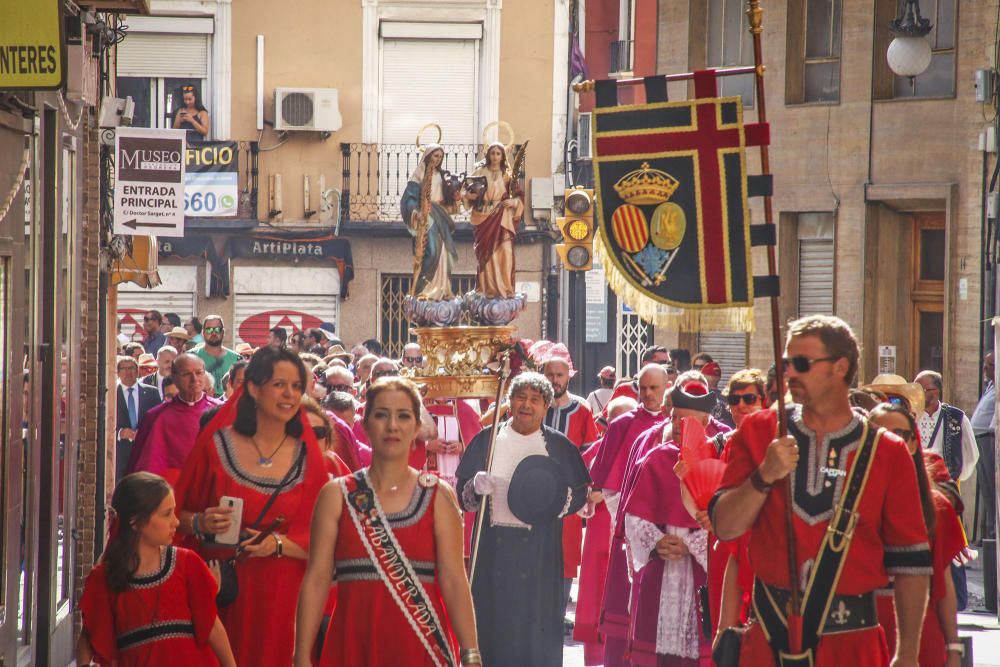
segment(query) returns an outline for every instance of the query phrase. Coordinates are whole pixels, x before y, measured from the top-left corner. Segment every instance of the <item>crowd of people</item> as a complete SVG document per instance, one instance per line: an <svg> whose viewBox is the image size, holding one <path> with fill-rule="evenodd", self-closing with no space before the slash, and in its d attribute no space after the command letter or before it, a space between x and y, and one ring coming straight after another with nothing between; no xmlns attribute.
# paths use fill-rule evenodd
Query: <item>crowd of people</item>
<svg viewBox="0 0 1000 667"><path fill-rule="evenodd" d="M994 460L992 368L983 397L971 418L942 400L942 376L925 370L911 381L891 374L858 383L858 341L838 318L813 316L791 323L780 370L740 369L724 382L721 365L708 354L652 346L644 352L637 376L620 378L613 366L601 368L586 399L567 391L576 369L562 343L521 341L522 358L499 406L477 400L425 398L407 374L424 362L419 344L407 344L399 359L388 358L374 339L347 350L330 325L289 333L277 326L261 349L224 347L225 321L217 315L187 321L151 309L144 317L144 341L123 340L118 359L118 464L108 545L85 588L78 664L367 665L560 665L565 635L584 644L585 664L682 666L787 664L958 665L963 648L957 634L957 612L967 604L963 564L971 555L962 525L961 482ZM993 487L980 481L984 535L992 537L995 506ZM575 623L565 618L574 581L577 585Z"/></svg>

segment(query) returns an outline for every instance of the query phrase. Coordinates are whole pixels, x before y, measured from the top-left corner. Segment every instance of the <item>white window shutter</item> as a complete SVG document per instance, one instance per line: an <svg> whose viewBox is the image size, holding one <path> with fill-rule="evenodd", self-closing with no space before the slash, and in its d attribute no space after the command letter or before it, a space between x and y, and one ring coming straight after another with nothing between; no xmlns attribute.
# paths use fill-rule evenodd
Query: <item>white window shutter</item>
<svg viewBox="0 0 1000 667"><path fill-rule="evenodd" d="M117 75L125 77L165 77L201 79L207 79L209 71L209 36L204 34L160 33L139 33L129 33L117 48Z"/></svg>

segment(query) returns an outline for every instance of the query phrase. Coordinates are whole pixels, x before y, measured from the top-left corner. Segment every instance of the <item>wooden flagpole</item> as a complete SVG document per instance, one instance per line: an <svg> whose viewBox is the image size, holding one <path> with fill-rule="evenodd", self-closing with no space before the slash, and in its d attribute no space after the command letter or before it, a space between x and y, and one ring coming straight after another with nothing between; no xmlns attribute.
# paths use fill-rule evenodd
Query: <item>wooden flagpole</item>
<svg viewBox="0 0 1000 667"><path fill-rule="evenodd" d="M491 472L494 455L501 408L500 402L504 386L510 374L510 351L504 354L500 369L498 371L498 385L494 405L494 413L486 464L486 472ZM469 577L471 585L474 580L486 508L487 497L483 495L477 515L471 548Z"/></svg>
<svg viewBox="0 0 1000 667"><path fill-rule="evenodd" d="M800 653L802 644L802 620L801 599L798 582L797 554L792 511L793 491L790 474L784 480L786 500L785 511L788 567L791 609L785 611L788 622L790 653ZM767 123L762 44L762 25L763 11L759 0L748 0L746 13L753 40L755 86L758 123ZM779 296L771 296L770 301L772 340L778 391L777 405L778 437L784 437L788 434L787 415L785 408L784 369L782 361L784 347L781 335L779 304ZM770 174L769 149L766 143L759 146L761 174ZM768 275L777 275L776 251L774 245L767 245ZM774 226L772 196L764 196L764 210L765 224Z"/></svg>

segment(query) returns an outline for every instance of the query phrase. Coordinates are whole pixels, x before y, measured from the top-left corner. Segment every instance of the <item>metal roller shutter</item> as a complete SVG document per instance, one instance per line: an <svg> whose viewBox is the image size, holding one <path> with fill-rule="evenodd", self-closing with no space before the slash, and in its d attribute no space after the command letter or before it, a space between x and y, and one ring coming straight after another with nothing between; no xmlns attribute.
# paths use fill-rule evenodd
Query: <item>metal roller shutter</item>
<svg viewBox="0 0 1000 667"><path fill-rule="evenodd" d="M722 375L720 383L720 389L725 386L731 376L736 372L746 367L747 357L747 335L740 333L703 333L699 335L699 346L697 352L704 352L710 354L715 361L721 365Z"/></svg>
<svg viewBox="0 0 1000 667"><path fill-rule="evenodd" d="M800 316L817 314L832 315L834 311L833 279L834 273L834 243L832 239L813 239L799 239L799 269L798 312Z"/></svg>
<svg viewBox="0 0 1000 667"><path fill-rule="evenodd" d="M477 128L479 39L412 39L383 37L381 43L381 143L386 144L412 144L420 128L432 122L441 126L443 144L478 144Z"/></svg>
<svg viewBox="0 0 1000 667"><path fill-rule="evenodd" d="M143 289L128 282L118 287L117 315L122 321L122 333L131 336L138 330L142 330L142 315L152 308L162 313L173 312L178 314L182 322L191 317L195 312L197 289L197 266L174 266L160 264L157 269L162 284L152 289Z"/></svg>
<svg viewBox="0 0 1000 667"><path fill-rule="evenodd" d="M209 36L205 34L165 33L140 33L128 33L117 49L117 75L125 77L188 77L198 79L208 79L209 65Z"/></svg>
<svg viewBox="0 0 1000 667"><path fill-rule="evenodd" d="M275 326L284 327L289 333L319 326L322 322L331 322L339 330L339 305L340 281L337 269L299 266L279 267L262 267L236 266L234 270L234 325L232 329L235 343L246 342L254 346L266 344L269 329Z"/></svg>

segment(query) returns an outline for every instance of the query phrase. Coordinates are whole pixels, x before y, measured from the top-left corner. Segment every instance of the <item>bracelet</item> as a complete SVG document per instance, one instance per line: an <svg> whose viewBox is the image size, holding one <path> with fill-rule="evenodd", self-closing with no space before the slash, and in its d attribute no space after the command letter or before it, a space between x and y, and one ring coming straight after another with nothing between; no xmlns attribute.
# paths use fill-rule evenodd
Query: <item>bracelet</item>
<svg viewBox="0 0 1000 667"><path fill-rule="evenodd" d="M192 517L192 530L196 538L200 540L204 540L204 534L201 530L200 525L201 513L194 513Z"/></svg>
<svg viewBox="0 0 1000 667"><path fill-rule="evenodd" d="M460 661L463 666L474 665L482 665L482 657L479 650L476 648L461 649L460 656Z"/></svg>
<svg viewBox="0 0 1000 667"><path fill-rule="evenodd" d="M763 478L760 472L759 468L755 468L750 475L749 479L753 488L760 493L764 494L768 494L772 488L772 484L767 483Z"/></svg>
<svg viewBox="0 0 1000 667"><path fill-rule="evenodd" d="M946 652L953 652L957 653L961 657L965 657L965 645L960 642L952 642L946 644Z"/></svg>
<svg viewBox="0 0 1000 667"><path fill-rule="evenodd" d="M273 537L276 543L276 549L274 555L278 558L283 558L283 543L278 534L276 533L272 533L272 537Z"/></svg>

